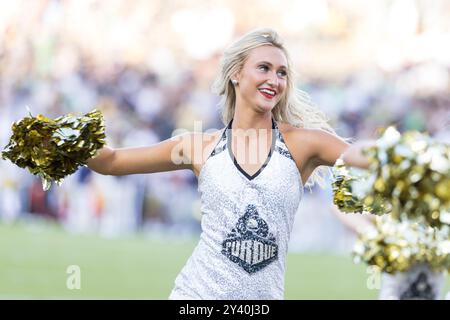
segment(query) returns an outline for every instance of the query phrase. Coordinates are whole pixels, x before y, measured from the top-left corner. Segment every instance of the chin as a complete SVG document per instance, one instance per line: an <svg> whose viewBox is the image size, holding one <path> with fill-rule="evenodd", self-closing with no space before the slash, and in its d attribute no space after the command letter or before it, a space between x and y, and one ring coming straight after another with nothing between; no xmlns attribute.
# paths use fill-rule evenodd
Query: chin
<svg viewBox="0 0 450 320"><path fill-rule="evenodd" d="M273 110L276 105L279 102L277 101L272 102L264 101L265 102L258 101L258 103L256 105L259 110L264 111L269 111Z"/></svg>
<svg viewBox="0 0 450 320"><path fill-rule="evenodd" d="M260 109L268 110L272 110L275 107L277 102L263 102L265 103L259 103L258 106Z"/></svg>
<svg viewBox="0 0 450 320"><path fill-rule="evenodd" d="M275 106L276 105L258 105L257 107L258 111L266 113L264 112L271 112Z"/></svg>

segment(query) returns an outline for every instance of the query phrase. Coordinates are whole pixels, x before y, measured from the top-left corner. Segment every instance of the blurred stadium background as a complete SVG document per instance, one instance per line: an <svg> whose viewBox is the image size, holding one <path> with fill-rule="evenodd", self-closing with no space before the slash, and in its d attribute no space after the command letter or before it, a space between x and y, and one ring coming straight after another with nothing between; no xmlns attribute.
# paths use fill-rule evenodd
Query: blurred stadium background
<svg viewBox="0 0 450 320"><path fill-rule="evenodd" d="M210 93L210 86L218 69L218 61L225 46L238 36L257 27L274 27L284 38L299 75L298 84L329 117L335 129L343 137L359 139L377 136L378 129L394 123L400 130L424 130L437 138L449 141L450 97L450 0L394 0L354 1L346 0L284 1L266 0L124 1L64 0L2 1L0 5L0 147L6 146L12 123L30 113L56 117L69 112L86 112L98 107L104 114L109 145L116 147L148 145L170 137L181 129L192 130L195 121L202 121L203 130L222 127L216 97ZM21 298L116 298L167 299L177 274L192 251L199 236L199 201L195 176L188 171L120 177L100 176L82 168L61 186L44 193L39 179L5 161L0 161L0 299ZM349 252L356 237L332 212L331 190L315 188L307 192L299 208L291 240L286 281L286 299L376 299L378 291L367 288L368 276L366 265L354 265ZM80 265L82 290L68 290L66 269L70 265ZM444 293L450 290L448 279Z"/></svg>

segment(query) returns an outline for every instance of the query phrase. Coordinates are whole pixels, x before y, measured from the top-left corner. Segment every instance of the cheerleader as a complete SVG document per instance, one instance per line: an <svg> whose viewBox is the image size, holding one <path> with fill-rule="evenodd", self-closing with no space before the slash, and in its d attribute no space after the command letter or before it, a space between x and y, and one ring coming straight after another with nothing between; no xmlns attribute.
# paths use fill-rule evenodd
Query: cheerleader
<svg viewBox="0 0 450 320"><path fill-rule="evenodd" d="M220 72L214 84L215 91L222 99L224 129L211 133L190 133L147 147L114 149L105 146L86 164L95 172L106 175L119 175L140 174L185 169L192 170L198 179L198 189L201 197L202 231L198 245L177 277L169 299L284 299L285 265L289 239L295 215L303 194L303 187L307 181L320 181L320 166L332 166L341 155L347 164L365 168L369 165L361 152L364 142L350 147L342 138L338 137L320 112L312 106L306 96L295 88L294 69L282 40L273 29L259 29L245 35L230 46L223 55Z"/></svg>

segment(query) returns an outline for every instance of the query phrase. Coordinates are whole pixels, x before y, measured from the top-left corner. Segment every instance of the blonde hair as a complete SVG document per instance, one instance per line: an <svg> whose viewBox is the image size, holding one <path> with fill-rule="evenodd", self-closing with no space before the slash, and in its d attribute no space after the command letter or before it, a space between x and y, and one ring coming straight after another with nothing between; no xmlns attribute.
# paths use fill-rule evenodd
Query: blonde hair
<svg viewBox="0 0 450 320"><path fill-rule="evenodd" d="M285 54L287 61L287 85L284 95L273 109L272 114L275 121L285 122L293 126L300 128L321 129L334 134L336 133L329 124L323 112L318 109L313 105L309 95L296 87L294 79L295 74L293 68L289 55L280 36L273 29L267 28L255 30L246 34L228 47L225 51L221 60L220 71L213 85L213 92L219 95L221 98L219 103L222 108L222 120L226 126L234 116L236 99L236 95L234 86L231 81L231 77L240 71L248 57L252 49L266 45L270 45L280 49ZM308 182L307 186L311 187L316 182L323 187L323 175L329 171L324 167L319 167L311 176Z"/></svg>

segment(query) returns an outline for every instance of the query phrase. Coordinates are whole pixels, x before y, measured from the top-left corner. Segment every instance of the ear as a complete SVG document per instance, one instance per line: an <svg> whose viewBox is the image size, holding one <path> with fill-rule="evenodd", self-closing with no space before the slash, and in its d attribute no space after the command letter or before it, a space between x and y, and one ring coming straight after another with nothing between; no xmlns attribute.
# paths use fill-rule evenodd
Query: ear
<svg viewBox="0 0 450 320"><path fill-rule="evenodd" d="M242 74L240 70L236 75L236 78L235 79L240 83L241 82Z"/></svg>
<svg viewBox="0 0 450 320"><path fill-rule="evenodd" d="M241 79L241 70L238 71L231 76L231 79L234 80L235 80L239 83Z"/></svg>

